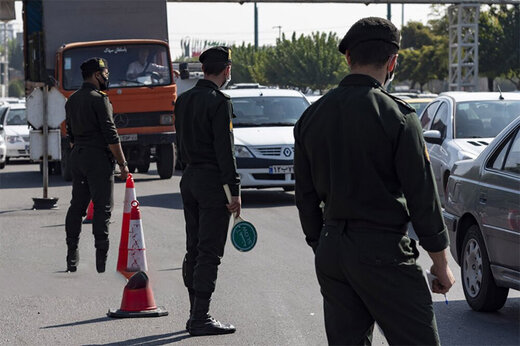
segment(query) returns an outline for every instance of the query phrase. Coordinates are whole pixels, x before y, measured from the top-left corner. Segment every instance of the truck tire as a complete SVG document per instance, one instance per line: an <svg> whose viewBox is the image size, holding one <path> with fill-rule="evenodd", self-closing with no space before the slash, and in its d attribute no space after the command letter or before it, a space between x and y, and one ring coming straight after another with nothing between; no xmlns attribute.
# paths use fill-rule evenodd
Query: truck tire
<svg viewBox="0 0 520 346"><path fill-rule="evenodd" d="M136 167L137 166L133 164L129 164L128 167L130 173L135 173Z"/></svg>
<svg viewBox="0 0 520 346"><path fill-rule="evenodd" d="M464 294L469 305L474 311L490 312L498 310L503 307L506 301L509 289L497 286L492 274L486 248L478 226L473 224L469 228L464 238L461 256L461 277Z"/></svg>
<svg viewBox="0 0 520 346"><path fill-rule="evenodd" d="M158 153L157 158L157 170L159 175L161 179L169 179L173 176L174 160L174 151L172 142L167 144L160 144L157 149Z"/></svg>
<svg viewBox="0 0 520 346"><path fill-rule="evenodd" d="M0 169L4 169L6 164L5 160L4 162L0 163Z"/></svg>
<svg viewBox="0 0 520 346"><path fill-rule="evenodd" d="M69 146L68 145L66 146L62 146L61 168L61 174L62 178L66 181L72 181L72 173L71 168L69 164L69 158L71 150Z"/></svg>
<svg viewBox="0 0 520 346"><path fill-rule="evenodd" d="M147 173L149 171L150 163L151 162L148 162L144 164L137 165L137 171L140 173Z"/></svg>

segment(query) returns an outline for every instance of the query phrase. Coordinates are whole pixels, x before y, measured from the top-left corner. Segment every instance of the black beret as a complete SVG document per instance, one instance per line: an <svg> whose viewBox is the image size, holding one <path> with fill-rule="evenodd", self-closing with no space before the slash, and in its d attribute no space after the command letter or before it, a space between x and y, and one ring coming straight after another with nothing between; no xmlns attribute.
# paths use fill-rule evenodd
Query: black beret
<svg viewBox="0 0 520 346"><path fill-rule="evenodd" d="M393 44L399 49L400 34L398 29L394 26L392 22L386 19L377 17L367 17L356 22L348 31L340 43L338 49L343 55L348 50L352 49L360 43L368 41L382 41Z"/></svg>
<svg viewBox="0 0 520 346"><path fill-rule="evenodd" d="M203 52L199 57L199 61L203 64L208 63L220 63L218 62L227 63L231 63L231 49L227 47L223 46L217 46L208 49Z"/></svg>
<svg viewBox="0 0 520 346"><path fill-rule="evenodd" d="M80 67L82 71L89 73L97 72L98 71L102 71L107 68L108 68L108 64L106 60L102 58L95 57L87 60L82 63Z"/></svg>

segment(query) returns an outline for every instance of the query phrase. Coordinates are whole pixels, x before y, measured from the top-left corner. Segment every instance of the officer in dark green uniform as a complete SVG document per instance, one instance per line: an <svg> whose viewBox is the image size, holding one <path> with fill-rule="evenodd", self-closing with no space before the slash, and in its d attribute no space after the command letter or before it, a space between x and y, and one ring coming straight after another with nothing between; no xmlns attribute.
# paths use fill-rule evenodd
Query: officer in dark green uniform
<svg viewBox="0 0 520 346"><path fill-rule="evenodd" d="M220 46L209 49L202 53L199 59L204 73L204 79L199 80L195 87L179 96L175 108L177 139L177 150L182 164L185 168L180 185L183 202L186 225L186 253L183 265L183 279L189 293L191 308L187 328L191 335L205 335L234 333L235 327L215 320L208 314L211 295L214 291L217 277L217 269L223 255L231 213L240 213L240 180L236 168L232 127L233 110L230 98L219 90L227 84L231 77L231 49ZM228 204L223 187L224 183L230 186L232 201Z"/></svg>
<svg viewBox="0 0 520 346"><path fill-rule="evenodd" d="M407 222L411 220L422 247L428 251L433 261L431 272L439 278L434 283L434 292L446 293L455 281L447 263L448 235L442 218L440 204L419 122L413 108L386 92L383 85L392 79L396 63L399 44L399 32L389 20L372 17L362 19L353 25L339 45L339 51L345 55L352 72L342 80L338 86L309 107L295 126L295 156L296 202L306 240L314 251L317 275L324 301L325 326L329 344L356 345L371 343L374 320L381 327L389 343L395 345L437 345L439 341L430 293L420 267L416 263L418 252L415 242L407 236Z"/></svg>
<svg viewBox="0 0 520 346"><path fill-rule="evenodd" d="M68 249L67 256L67 271L76 272L79 259L78 245L81 228L82 220L90 200L93 202L93 232L95 240L96 256L96 268L99 273L104 272L109 244L109 224L113 205L114 157L121 168L121 179L126 179L128 172L127 165L113 119L112 107L107 95L102 91L107 89L109 72L107 62L100 58L93 58L82 63L81 67L84 83L80 89L70 96L66 103L66 125L68 138L72 147L69 161L71 166L73 182L71 203L66 216L66 241Z"/></svg>

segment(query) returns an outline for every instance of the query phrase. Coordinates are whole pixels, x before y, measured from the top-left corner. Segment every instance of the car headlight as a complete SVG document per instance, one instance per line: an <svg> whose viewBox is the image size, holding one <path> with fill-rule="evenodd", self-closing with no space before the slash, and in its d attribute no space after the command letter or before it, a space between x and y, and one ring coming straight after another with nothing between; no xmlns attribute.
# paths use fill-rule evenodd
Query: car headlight
<svg viewBox="0 0 520 346"><path fill-rule="evenodd" d="M253 158L254 156L249 150L246 146L236 145L235 146L235 157L246 158Z"/></svg>
<svg viewBox="0 0 520 346"><path fill-rule="evenodd" d="M466 160L473 159L477 156L473 154L463 151L459 151L458 154L458 160Z"/></svg>
<svg viewBox="0 0 520 346"><path fill-rule="evenodd" d="M7 142L13 144L18 142L22 142L23 143L24 141L22 137L23 136L15 135L9 136L8 134L7 138Z"/></svg>

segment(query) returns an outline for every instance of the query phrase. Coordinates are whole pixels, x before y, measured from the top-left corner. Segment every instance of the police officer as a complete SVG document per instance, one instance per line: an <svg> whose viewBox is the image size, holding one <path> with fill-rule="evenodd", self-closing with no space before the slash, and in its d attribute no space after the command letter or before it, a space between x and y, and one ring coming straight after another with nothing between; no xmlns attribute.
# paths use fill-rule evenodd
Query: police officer
<svg viewBox="0 0 520 346"><path fill-rule="evenodd" d="M240 180L236 168L232 127L233 110L230 98L219 90L225 86L231 78L231 50L227 47L219 46L204 51L199 58L204 74L204 79L199 80L195 87L179 96L175 109L177 137L177 150L182 164L185 168L180 185L186 224L186 253L183 264L183 278L189 294L190 302L190 317L187 323L187 329L191 335L205 335L234 333L235 329L233 325L220 323L208 314L211 296L214 291L217 277L217 269L223 255L231 213L240 214ZM224 183L229 186L232 196L232 202L228 204L223 187Z"/></svg>
<svg viewBox="0 0 520 346"><path fill-rule="evenodd" d="M430 293L420 267L416 263L418 252L415 241L407 236L407 222L411 220L421 245L434 261L430 271L439 278L434 283L433 292L446 293L455 281L447 263L448 235L442 218L439 200L419 121L413 108L386 92L384 86L393 78L399 47L399 32L389 20L372 17L360 20L353 25L339 44L339 51L345 55L351 71L338 86L308 108L294 128L295 142L296 203L306 240L315 252L316 271L324 302L325 327L329 344L354 345L371 343L374 320L381 327L389 343L401 345L437 345L439 340Z"/></svg>
<svg viewBox="0 0 520 346"><path fill-rule="evenodd" d="M93 232L95 240L96 256L96 268L99 273L104 272L109 244L109 224L113 205L114 163L114 157L121 171L120 179L126 179L128 172L127 164L113 120L112 107L107 95L102 91L107 89L109 72L106 60L99 58L92 58L82 63L81 69L84 82L80 89L70 96L66 103L66 125L68 138L72 147L69 161L71 166L73 182L71 203L66 216L66 241L68 249L67 256L67 271L76 272L79 259L78 245L81 228L82 220L90 200L93 202Z"/></svg>

